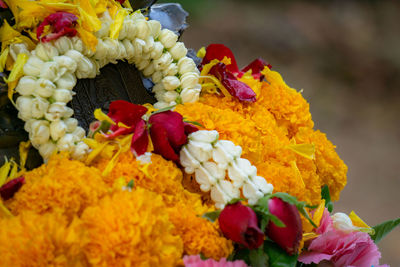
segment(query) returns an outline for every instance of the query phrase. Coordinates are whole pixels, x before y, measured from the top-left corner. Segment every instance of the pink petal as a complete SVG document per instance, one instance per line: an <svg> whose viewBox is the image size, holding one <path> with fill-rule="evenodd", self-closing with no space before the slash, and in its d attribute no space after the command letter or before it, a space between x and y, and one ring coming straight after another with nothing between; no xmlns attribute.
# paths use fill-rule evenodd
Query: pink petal
<svg viewBox="0 0 400 267"><path fill-rule="evenodd" d="M185 267L248 267L246 263L244 261L240 260L232 261L228 261L224 258L223 258L218 262L212 259L202 260L200 256L196 255L188 256L187 255L183 257L183 262L184 260Z"/></svg>

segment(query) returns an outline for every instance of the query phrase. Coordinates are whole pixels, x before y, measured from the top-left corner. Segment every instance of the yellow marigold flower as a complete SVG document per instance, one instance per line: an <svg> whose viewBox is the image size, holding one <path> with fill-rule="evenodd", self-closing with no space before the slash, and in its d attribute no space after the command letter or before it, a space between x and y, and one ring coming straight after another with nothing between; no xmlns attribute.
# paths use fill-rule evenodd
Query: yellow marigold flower
<svg viewBox="0 0 400 267"><path fill-rule="evenodd" d="M161 196L142 188L138 188L132 192L124 191L115 192L112 196L107 196L102 199L97 206L89 207L84 211L81 217L83 228L86 233L86 238L82 239L82 247L87 259L90 264L97 266L175 266L181 258L183 250L182 242L179 236L173 234L174 228L173 224L169 220L167 210L162 200Z"/></svg>
<svg viewBox="0 0 400 267"><path fill-rule="evenodd" d="M42 215L37 214L30 211L25 211L17 216L5 219L0 219L0 244L1 266L78 266L78 262L82 259L79 248L78 236L75 233L75 223L68 227L67 218L60 213L49 213Z"/></svg>
<svg viewBox="0 0 400 267"><path fill-rule="evenodd" d="M40 167L25 174L25 183L12 199L7 202L7 206L15 215L25 210L30 210L40 214L57 210L61 210L70 219L76 214L80 215L87 206L97 203L99 198L103 197L109 190L102 179L101 172L95 168L85 166L82 162L68 159L68 154L62 154L54 155L47 164L44 164Z"/></svg>

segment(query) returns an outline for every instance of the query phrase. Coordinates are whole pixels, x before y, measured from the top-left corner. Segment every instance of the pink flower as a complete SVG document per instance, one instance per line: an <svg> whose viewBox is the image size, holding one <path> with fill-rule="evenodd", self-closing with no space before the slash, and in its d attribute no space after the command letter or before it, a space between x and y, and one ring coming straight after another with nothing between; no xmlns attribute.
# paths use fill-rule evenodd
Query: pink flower
<svg viewBox="0 0 400 267"><path fill-rule="evenodd" d="M336 266L354 266L365 267L378 266L381 255L373 241L367 233L357 232L346 233L334 228L332 224L332 220L329 215L329 212L325 209L320 226L316 231L320 235L310 243L307 250L300 255L298 260L306 264L314 263L318 263L324 260L328 260Z"/></svg>
<svg viewBox="0 0 400 267"><path fill-rule="evenodd" d="M219 222L220 228L224 235L228 238L237 243L241 244L250 249L255 249L259 247L263 244L264 240L264 236L263 232L259 229L258 224L258 220L256 215L254 211L249 207L243 205L239 202L228 205L223 209L219 217Z"/></svg>
<svg viewBox="0 0 400 267"><path fill-rule="evenodd" d="M46 17L42 23L38 26L37 31L37 37L40 41L44 42L48 42L52 40L55 40L62 36L67 36L72 37L76 35L77 33L76 29L72 28L76 25L78 18L77 16L71 13L67 12L61 12L61 11L52 14ZM46 25L51 25L52 33L42 37Z"/></svg>
<svg viewBox="0 0 400 267"><path fill-rule="evenodd" d="M224 258L223 258L218 262L212 259L202 260L199 255L194 255L190 256L184 256L183 260L185 265L185 267L248 267L244 261L240 260L232 261L228 261Z"/></svg>

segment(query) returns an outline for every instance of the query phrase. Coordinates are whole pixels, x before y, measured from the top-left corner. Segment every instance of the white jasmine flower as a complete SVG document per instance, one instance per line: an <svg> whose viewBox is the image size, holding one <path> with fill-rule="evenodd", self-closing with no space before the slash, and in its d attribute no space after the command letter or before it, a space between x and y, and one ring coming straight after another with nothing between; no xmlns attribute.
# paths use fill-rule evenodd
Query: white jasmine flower
<svg viewBox="0 0 400 267"><path fill-rule="evenodd" d="M191 141L189 141L189 143L187 145L189 151L198 161L203 162L208 161L212 156L212 146L210 143Z"/></svg>
<svg viewBox="0 0 400 267"><path fill-rule="evenodd" d="M66 134L67 128L66 124L62 120L58 120L50 123L50 135L53 140L56 141Z"/></svg>
<svg viewBox="0 0 400 267"><path fill-rule="evenodd" d="M89 153L89 146L82 141L80 142L78 142L78 144L74 146L72 154L72 156L74 159L81 160Z"/></svg>
<svg viewBox="0 0 400 267"><path fill-rule="evenodd" d="M50 105L47 112L53 116L50 116L51 119L47 119L53 121L59 119L63 117L67 110L66 103L60 102L56 102L51 104ZM47 118L45 114L46 120Z"/></svg>
<svg viewBox="0 0 400 267"><path fill-rule="evenodd" d="M68 118L73 116L74 112L72 108L66 107L65 106L65 110L63 118Z"/></svg>
<svg viewBox="0 0 400 267"><path fill-rule="evenodd" d="M194 172L195 170L200 167L200 162L193 157L186 146L183 146L180 152L180 161L181 165L185 168L185 172L189 174L195 173Z"/></svg>
<svg viewBox="0 0 400 267"><path fill-rule="evenodd" d="M18 116L21 119L25 121L32 117L32 102L33 98L30 96L21 96L17 98L16 103L16 107L18 110L19 111Z"/></svg>
<svg viewBox="0 0 400 267"><path fill-rule="evenodd" d="M152 76L155 70L154 69L154 64L149 64L142 72L142 73L145 77L149 77Z"/></svg>
<svg viewBox="0 0 400 267"><path fill-rule="evenodd" d="M154 42L153 50L151 51L150 55L152 59L158 59L162 56L164 48L164 46L160 43L162 42L156 41L158 42Z"/></svg>
<svg viewBox="0 0 400 267"><path fill-rule="evenodd" d="M155 92L155 96L158 101L169 103L171 101L167 101L165 98L167 91L163 90L159 90Z"/></svg>
<svg viewBox="0 0 400 267"><path fill-rule="evenodd" d="M155 107L153 108L160 109L165 108L171 106L169 103L165 102L159 100L158 102L153 105Z"/></svg>
<svg viewBox="0 0 400 267"><path fill-rule="evenodd" d="M242 191L243 195L247 198L250 205L252 205L256 204L259 199L265 195L260 191L258 189L257 185L256 185L249 180L246 180L244 184L243 183Z"/></svg>
<svg viewBox="0 0 400 267"><path fill-rule="evenodd" d="M267 182L263 177L259 176L254 176L256 177L252 177L252 181L264 195L273 192L273 185Z"/></svg>
<svg viewBox="0 0 400 267"><path fill-rule="evenodd" d="M36 81L36 89L34 93L34 95L37 95L41 97L47 98L53 95L54 91L56 88L55 84L50 81L50 80L42 78L41 78Z"/></svg>
<svg viewBox="0 0 400 267"><path fill-rule="evenodd" d="M78 126L79 127L76 127L74 131L71 133L79 140L83 139L86 135L86 133L84 129Z"/></svg>
<svg viewBox="0 0 400 267"><path fill-rule="evenodd" d="M163 29L160 34L159 39L164 46L168 49L173 47L176 43L178 39L178 37L175 33L170 30L166 29Z"/></svg>
<svg viewBox="0 0 400 267"><path fill-rule="evenodd" d="M50 61L44 63L40 72L40 77L51 81L57 81L66 71L65 69L61 69L58 63L54 61Z"/></svg>
<svg viewBox="0 0 400 267"><path fill-rule="evenodd" d="M54 92L53 97L56 102L62 102L67 103L71 101L73 96L73 91L66 89L56 89L58 90L54 90Z"/></svg>
<svg viewBox="0 0 400 267"><path fill-rule="evenodd" d="M187 57L182 57L178 62L178 72L182 75L189 72L196 72L194 71L198 69L197 68L194 62L191 58Z"/></svg>
<svg viewBox="0 0 400 267"><path fill-rule="evenodd" d="M164 96L163 98L165 102L171 102L176 100L179 95L180 94L174 91L166 91Z"/></svg>
<svg viewBox="0 0 400 267"><path fill-rule="evenodd" d="M159 21L155 20L150 20L149 19L148 24L150 28L151 35L155 38L158 38L161 32L161 25Z"/></svg>
<svg viewBox="0 0 400 267"><path fill-rule="evenodd" d="M236 146L233 142L225 140L219 140L215 145L213 152L213 160L219 164L225 165L234 160L235 158L240 157L242 150L240 146Z"/></svg>
<svg viewBox="0 0 400 267"><path fill-rule="evenodd" d="M164 70L164 69L168 68L168 67L173 61L173 60L169 52L165 52L160 58L154 60L153 62L156 71L160 70Z"/></svg>
<svg viewBox="0 0 400 267"><path fill-rule="evenodd" d="M62 55L66 53L68 51L75 48L74 47L73 44L70 38L65 36L63 36L54 41L54 46L58 51L60 55Z"/></svg>
<svg viewBox="0 0 400 267"><path fill-rule="evenodd" d="M125 47L121 41L119 41L118 44L118 54L117 58L120 60L123 60L127 58L127 52L125 48Z"/></svg>
<svg viewBox="0 0 400 267"><path fill-rule="evenodd" d="M31 126L34 121L36 121L35 119L29 118L31 119L26 120L24 125L24 129L26 132L30 132L31 130Z"/></svg>
<svg viewBox="0 0 400 267"><path fill-rule="evenodd" d="M158 83L154 85L152 89L153 94L154 93L161 92L165 92L165 89L162 83Z"/></svg>
<svg viewBox="0 0 400 267"><path fill-rule="evenodd" d="M137 31L136 34L137 38L144 40L150 35L151 31L150 27L147 22L146 20L138 20L136 23L136 27Z"/></svg>
<svg viewBox="0 0 400 267"><path fill-rule="evenodd" d="M32 95L36 88L36 78L32 76L23 76L19 81L18 86L17 84L16 91L21 95Z"/></svg>
<svg viewBox="0 0 400 267"><path fill-rule="evenodd" d="M155 71L152 75L151 80L152 78L153 83L158 84L160 83L163 77L163 73L160 71ZM152 65L154 66L153 63Z"/></svg>
<svg viewBox="0 0 400 267"><path fill-rule="evenodd" d="M40 155L42 156L45 161L49 159L53 154L57 152L57 147L52 141L48 141L45 143L40 145L38 150L39 150Z"/></svg>
<svg viewBox="0 0 400 267"><path fill-rule="evenodd" d="M57 62L60 67L60 68L64 68L69 72L74 73L77 67L77 63L74 60L67 56L58 56L53 58L54 61Z"/></svg>
<svg viewBox="0 0 400 267"><path fill-rule="evenodd" d="M153 36L148 36L145 40L146 44L143 48L143 52L146 53L150 53L154 48L155 44Z"/></svg>
<svg viewBox="0 0 400 267"><path fill-rule="evenodd" d="M81 61L84 56L82 53L77 50L70 50L65 53L65 56L67 56L74 60L78 65L80 61Z"/></svg>
<svg viewBox="0 0 400 267"><path fill-rule="evenodd" d="M82 53L84 49L84 45L81 39L77 36L75 36L70 39L72 43L73 47L73 50L75 50L80 53ZM66 53L67 52L63 53L66 54Z"/></svg>
<svg viewBox="0 0 400 267"><path fill-rule="evenodd" d="M181 80L181 84L183 88L192 88L196 86L198 84L199 80L199 76L197 73L193 72L188 72L184 74L183 74L180 79Z"/></svg>
<svg viewBox="0 0 400 267"><path fill-rule="evenodd" d="M235 162L240 169L248 176L251 177L255 177L257 174L257 168L250 163L251 162L246 159L240 158L237 158L235 161Z"/></svg>
<svg viewBox="0 0 400 267"><path fill-rule="evenodd" d="M200 130L190 134L188 137L190 141L202 142L207 143L216 143L219 137L219 133L217 131L213 130L209 131L207 130Z"/></svg>
<svg viewBox="0 0 400 267"><path fill-rule="evenodd" d="M52 60L54 57L59 55L57 48L50 43L47 43L39 42L34 50L37 57L46 62Z"/></svg>
<svg viewBox="0 0 400 267"><path fill-rule="evenodd" d="M31 56L30 56L23 68L24 72L25 75L30 76L39 76L40 73L44 63L40 58L34 55L33 55Z"/></svg>
<svg viewBox="0 0 400 267"><path fill-rule="evenodd" d="M145 69L146 67L150 65L151 61L150 63L150 60L142 59L144 60L142 60L137 64L136 65L137 69L141 71Z"/></svg>
<svg viewBox="0 0 400 267"><path fill-rule="evenodd" d="M175 76L178 72L178 68L176 64L177 63L171 63L167 68L163 70L163 75L166 76Z"/></svg>
<svg viewBox="0 0 400 267"><path fill-rule="evenodd" d="M332 216L334 229L335 228L343 232L348 233L358 230L358 227L355 227L352 222L352 221L348 215L344 213L339 212L337 213L336 213Z"/></svg>
<svg viewBox="0 0 400 267"><path fill-rule="evenodd" d="M49 140L50 136L49 122L45 120L37 120L32 122L31 126L31 130L29 133L29 137L33 145L36 147L47 142Z"/></svg>
<svg viewBox="0 0 400 267"><path fill-rule="evenodd" d="M59 88L71 90L73 89L77 82L76 76L74 74L70 73L66 73L60 77L56 82L57 87Z"/></svg>
<svg viewBox="0 0 400 267"><path fill-rule="evenodd" d="M95 66L92 61L88 58L84 56L83 56L79 62L77 64L77 69L76 74L77 78L81 79L84 78L95 78L96 76L97 70Z"/></svg>
<svg viewBox="0 0 400 267"><path fill-rule="evenodd" d="M135 39L132 43L134 47L135 57L137 58L141 58L141 57L143 53L143 49L146 44L147 43L143 40L138 38L135 38Z"/></svg>
<svg viewBox="0 0 400 267"><path fill-rule="evenodd" d="M76 138L71 134L67 133L57 141L57 147L59 151L66 151L73 152L74 150L74 142Z"/></svg>
<svg viewBox="0 0 400 267"><path fill-rule="evenodd" d="M96 51L94 55L94 58L98 60L104 59L108 57L107 55L108 53L108 47L102 39L99 39L97 44L96 47Z"/></svg>
<svg viewBox="0 0 400 267"><path fill-rule="evenodd" d="M183 42L177 42L169 51L174 60L178 60L186 56L187 52L187 48L185 46Z"/></svg>
<svg viewBox="0 0 400 267"><path fill-rule="evenodd" d="M10 44L9 48L9 52L15 62L17 60L18 54L22 54L23 53L29 56L31 54L27 48L27 45L24 43L12 43L14 44Z"/></svg>
<svg viewBox="0 0 400 267"><path fill-rule="evenodd" d="M66 124L67 129L66 129L68 133L72 133L77 127L78 126L78 122L77 119L73 118L68 118L64 120L65 126Z"/></svg>
<svg viewBox="0 0 400 267"><path fill-rule="evenodd" d="M135 55L135 53L134 46L133 46L131 41L127 39L124 39L122 42L123 46L124 45L127 56L126 57L128 60L134 57Z"/></svg>
<svg viewBox="0 0 400 267"><path fill-rule="evenodd" d="M174 90L180 86L180 80L175 76L168 76L162 79L162 83L165 89L166 90L171 91L169 90Z"/></svg>
<svg viewBox="0 0 400 267"><path fill-rule="evenodd" d="M118 56L118 48L119 44L118 40L116 40L109 38L105 38L103 42L104 44L107 48L107 57L111 62L111 60L115 60Z"/></svg>
<svg viewBox="0 0 400 267"><path fill-rule="evenodd" d="M223 180L221 181L211 188L211 199L215 202L215 206L219 209L223 209L224 207L227 203L235 198L237 198L241 195L238 189L234 188L232 184L229 181Z"/></svg>
<svg viewBox="0 0 400 267"><path fill-rule="evenodd" d="M193 89L187 88L184 88L180 94L181 98L183 103L190 103L197 102L199 98L200 92L201 91Z"/></svg>
<svg viewBox="0 0 400 267"><path fill-rule="evenodd" d="M235 161L232 161L228 166L228 174L229 178L233 181L234 186L239 188L240 187L242 186L244 182L248 180L248 177L246 173L237 165Z"/></svg>
<svg viewBox="0 0 400 267"><path fill-rule="evenodd" d="M35 97L32 101L32 108L31 113L32 111L32 117L38 119L43 117L47 111L50 104L49 103L47 100L41 97Z"/></svg>

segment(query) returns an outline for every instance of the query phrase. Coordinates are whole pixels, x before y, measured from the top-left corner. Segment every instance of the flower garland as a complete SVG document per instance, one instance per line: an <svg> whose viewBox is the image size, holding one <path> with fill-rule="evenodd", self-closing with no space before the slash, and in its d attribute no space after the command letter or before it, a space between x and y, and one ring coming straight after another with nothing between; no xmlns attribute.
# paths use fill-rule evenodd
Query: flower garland
<svg viewBox="0 0 400 267"><path fill-rule="evenodd" d="M72 118L73 110L66 105L74 95L73 88L76 84L77 79L92 78L99 74L101 68L110 63L117 63L117 60L125 60L134 64L142 72L145 77L151 77L155 84L153 91L158 101L155 105L156 108L162 108L180 103L195 102L198 98L202 87L198 84L199 73L193 60L187 57L187 50L182 42L177 42L178 36L173 32L167 29L161 29L161 24L154 20L147 21L145 17L139 12L130 13L122 8L113 20L108 11L103 12L100 18L101 28L94 33L97 39L97 44L94 51L87 47L78 36L72 38L55 33L58 38L40 38L43 28L51 22L56 25L71 14L64 12L55 13L57 17L50 15L37 29L40 41L33 51L29 51L25 43L10 45L11 52L19 48L19 55L24 55L23 74L18 83L16 90L20 95L16 101L16 106L19 111L18 117L25 121L25 130L29 132L30 139L34 147L38 149L43 158L47 160L51 154L57 151L69 151L75 159L82 159L88 154L88 147L82 140L85 136L85 132L78 124L77 120ZM69 31L64 31L62 35L74 35ZM70 19L70 26L77 17Z"/></svg>

